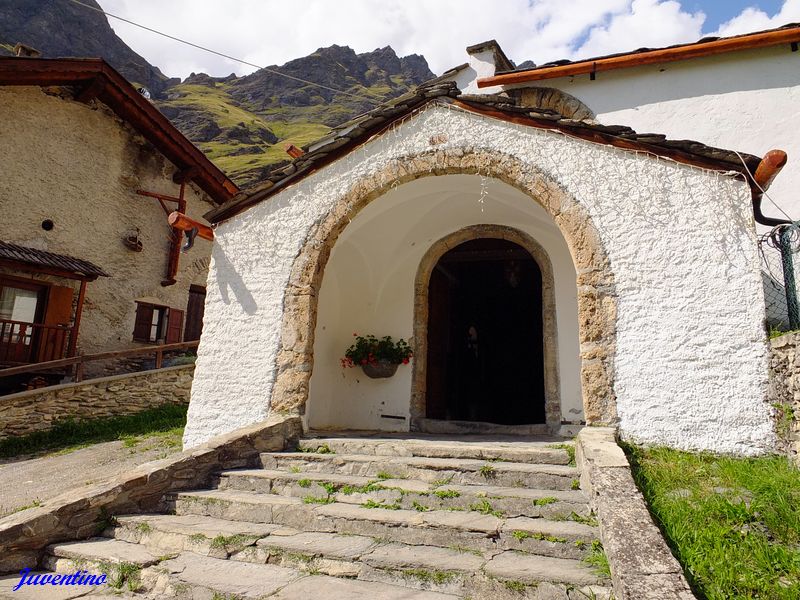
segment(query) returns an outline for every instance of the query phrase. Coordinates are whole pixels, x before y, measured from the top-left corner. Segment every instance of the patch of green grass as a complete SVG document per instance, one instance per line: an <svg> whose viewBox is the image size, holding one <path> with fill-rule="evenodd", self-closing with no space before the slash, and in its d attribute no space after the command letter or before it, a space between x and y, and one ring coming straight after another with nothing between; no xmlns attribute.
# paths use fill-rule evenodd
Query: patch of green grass
<svg viewBox="0 0 800 600"><path fill-rule="evenodd" d="M298 466L294 466L290 467L290 472L294 474L297 474L301 472L301 468Z"/></svg>
<svg viewBox="0 0 800 600"><path fill-rule="evenodd" d="M150 524L144 521L139 523L138 523L135 528L137 532L144 534L146 534L152 532L152 528Z"/></svg>
<svg viewBox="0 0 800 600"><path fill-rule="evenodd" d="M449 476L435 480L431 483L431 487L436 488L446 485L450 484L454 477L454 473Z"/></svg>
<svg viewBox="0 0 800 600"><path fill-rule="evenodd" d="M335 499L332 496L320 497L308 495L303 497L303 502L306 504L327 504L334 503Z"/></svg>
<svg viewBox="0 0 800 600"><path fill-rule="evenodd" d="M796 418L795 412L792 405L788 403L773 403L773 406L776 410L776 434L783 440L788 440L792 430L792 425Z"/></svg>
<svg viewBox="0 0 800 600"><path fill-rule="evenodd" d="M552 444L548 447L555 449L560 449L566 451L569 457L569 466L576 466L576 452L574 444L567 444L561 443L559 444Z"/></svg>
<svg viewBox="0 0 800 600"><path fill-rule="evenodd" d="M510 591L521 594L525 592L526 588L525 584L519 581L512 580L510 581L505 581L504 586Z"/></svg>
<svg viewBox="0 0 800 600"><path fill-rule="evenodd" d="M461 493L456 490L434 490L434 495L441 499L445 499L456 498L460 497Z"/></svg>
<svg viewBox="0 0 800 600"><path fill-rule="evenodd" d="M310 487L311 483L312 483L310 479L305 478L298 481L298 485L303 488L307 488Z"/></svg>
<svg viewBox="0 0 800 600"><path fill-rule="evenodd" d="M496 477L496 471L494 467L488 464L485 464L478 469L478 473L482 476L487 479L492 479Z"/></svg>
<svg viewBox="0 0 800 600"><path fill-rule="evenodd" d="M123 586L127 586L128 590L133 592L138 589L140 581L139 575L141 570L140 566L134 563L124 562L117 564L113 564L103 561L98 564L99 570L107 575L109 586L118 590L123 588Z"/></svg>
<svg viewBox="0 0 800 600"><path fill-rule="evenodd" d="M580 480L578 479L573 479L571 483L571 490L580 490Z"/></svg>
<svg viewBox="0 0 800 600"><path fill-rule="evenodd" d="M338 491L345 495L351 495L357 493L368 493L383 490L388 488L374 482L371 482L363 486L343 485Z"/></svg>
<svg viewBox="0 0 800 600"><path fill-rule="evenodd" d="M766 598L773 600L786 600L800 598L800 470L783 457L739 458L682 452L661 448L646 449L625 445L634 476L668 542L681 563L691 585L698 596L708 600Z"/></svg>
<svg viewBox="0 0 800 600"><path fill-rule="evenodd" d="M190 541L196 543L200 543L205 541L209 539L208 538L207 536L201 533L192 534L189 538Z"/></svg>
<svg viewBox="0 0 800 600"><path fill-rule="evenodd" d="M328 444L324 444L314 447L300 447L298 451L305 453L330 454L335 454L335 452L330 448Z"/></svg>
<svg viewBox="0 0 800 600"><path fill-rule="evenodd" d="M394 475L388 472L384 471L379 471L376 475L377 479L381 480L398 479Z"/></svg>
<svg viewBox="0 0 800 600"><path fill-rule="evenodd" d="M593 567L596 573L601 576L607 577L611 577L610 566L602 545L598 540L592 540L590 553L582 559L583 562Z"/></svg>
<svg viewBox="0 0 800 600"><path fill-rule="evenodd" d="M377 501L370 499L360 505L364 508L380 508L390 510L398 510L402 507L397 503L388 504L383 501Z"/></svg>
<svg viewBox="0 0 800 600"><path fill-rule="evenodd" d="M550 535L539 532L531 532L519 530L515 530L511 535L520 543L527 539L531 539L539 541L546 541L554 543L565 543L568 541L564 538Z"/></svg>
<svg viewBox="0 0 800 600"><path fill-rule="evenodd" d="M187 405L168 404L131 415L92 420L68 420L58 421L52 429L14 438L8 438L0 441L0 458L7 458L49 451L68 452L97 443L123 439L125 446L130 447L132 436L148 436L160 434L181 437L186 420Z"/></svg>
<svg viewBox="0 0 800 600"><path fill-rule="evenodd" d="M439 585L446 584L454 579L454 574L449 572L434 570L432 571L424 569L408 569L403 571L403 574L408 577L412 577L426 583L431 583Z"/></svg>
<svg viewBox="0 0 800 600"><path fill-rule="evenodd" d="M492 505L488 501L484 499L476 503L470 504L469 509L486 515L491 515L500 518L504 517L504 513L501 511L493 509Z"/></svg>
<svg viewBox="0 0 800 600"><path fill-rule="evenodd" d="M594 527L598 526L598 521L594 515L584 516L578 514L573 511L570 515L566 517L566 521L567 520L583 524Z"/></svg>
<svg viewBox="0 0 800 600"><path fill-rule="evenodd" d="M544 506L558 502L558 499L554 497L544 497L538 498L533 500L533 506Z"/></svg>
<svg viewBox="0 0 800 600"><path fill-rule="evenodd" d="M430 508L424 505L423 505L416 501L412 501L412 508L417 511L420 512L425 512L431 510Z"/></svg>
<svg viewBox="0 0 800 600"><path fill-rule="evenodd" d="M235 548L250 544L257 538L243 534L235 534L230 536L218 535L211 540L210 548L221 549Z"/></svg>
<svg viewBox="0 0 800 600"><path fill-rule="evenodd" d="M0 518L31 508L35 508L41 506L42 504L41 500L36 499L30 503L25 505L14 508L8 511L4 511L2 507L0 507Z"/></svg>

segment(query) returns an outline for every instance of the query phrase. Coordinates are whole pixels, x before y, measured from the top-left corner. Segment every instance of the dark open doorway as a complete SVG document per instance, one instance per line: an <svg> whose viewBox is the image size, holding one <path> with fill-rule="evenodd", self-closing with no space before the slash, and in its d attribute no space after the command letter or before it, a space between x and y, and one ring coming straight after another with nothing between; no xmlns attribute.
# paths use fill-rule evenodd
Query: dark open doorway
<svg viewBox="0 0 800 600"><path fill-rule="evenodd" d="M429 284L426 395L426 417L433 419L488 422L509 425L545 423L542 299L542 276L539 267L528 251L515 243L499 239L477 239L460 244L442 256L433 270Z"/></svg>

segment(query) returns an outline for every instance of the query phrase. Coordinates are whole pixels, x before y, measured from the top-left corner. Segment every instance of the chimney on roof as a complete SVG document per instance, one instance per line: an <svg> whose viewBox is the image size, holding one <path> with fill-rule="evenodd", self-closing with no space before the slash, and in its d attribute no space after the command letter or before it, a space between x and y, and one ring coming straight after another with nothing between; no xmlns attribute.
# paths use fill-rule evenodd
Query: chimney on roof
<svg viewBox="0 0 800 600"><path fill-rule="evenodd" d="M21 43L17 43L14 48L15 56L20 57L25 57L36 58L40 57L42 53L36 49L30 46Z"/></svg>

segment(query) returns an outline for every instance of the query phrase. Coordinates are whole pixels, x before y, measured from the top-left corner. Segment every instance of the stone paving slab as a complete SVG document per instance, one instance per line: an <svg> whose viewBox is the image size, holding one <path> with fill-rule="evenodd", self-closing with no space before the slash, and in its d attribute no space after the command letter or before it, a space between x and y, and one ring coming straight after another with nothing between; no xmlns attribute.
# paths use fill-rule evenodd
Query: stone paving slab
<svg viewBox="0 0 800 600"><path fill-rule="evenodd" d="M273 536L259 540L256 545L260 547L278 548L315 556L319 555L331 558L337 558L351 560L356 560L377 544L373 538L364 536L348 535L347 536L320 532L304 532L291 536Z"/></svg>
<svg viewBox="0 0 800 600"><path fill-rule="evenodd" d="M114 518L121 527L143 528L147 527L166 532L185 535L203 535L209 538L220 536L246 535L261 538L269 535L282 527L280 525L226 520L200 515L145 514L147 515L125 515Z"/></svg>
<svg viewBox="0 0 800 600"><path fill-rule="evenodd" d="M519 581L530 584L544 581L582 585L589 585L599 583L600 579L590 568L578 561L566 559L530 555L511 551L498 554L486 563L483 570L489 575L508 580Z"/></svg>
<svg viewBox="0 0 800 600"><path fill-rule="evenodd" d="M412 546L401 544L390 543L381 546L361 558L362 562L377 567L395 569L422 568L434 570L467 572L479 570L487 560L481 556L446 548L423 546Z"/></svg>
<svg viewBox="0 0 800 600"><path fill-rule="evenodd" d="M54 557L95 562L105 562L114 564L129 563L144 567L157 563L159 558L142 546L114 539L102 538L92 538L86 541L70 542L50 545L46 551Z"/></svg>
<svg viewBox="0 0 800 600"><path fill-rule="evenodd" d="M230 595L243 598L260 598L270 595L303 576L299 571L282 567L223 560L184 553L174 559L162 562L158 567L167 571L172 581L177 581L192 587L208 588L219 594Z"/></svg>
<svg viewBox="0 0 800 600"><path fill-rule="evenodd" d="M599 536L599 532L597 528L585 524L568 521L552 521L544 519L537 519L525 517L508 518L503 524L501 529L505 532L522 531L542 534L565 538L569 540L592 540Z"/></svg>
<svg viewBox="0 0 800 600"><path fill-rule="evenodd" d="M364 581L340 579L324 576L309 576L289 585L270 598L276 600L312 600L316 599L347 600L456 600L458 596L429 591L415 590L404 587Z"/></svg>
<svg viewBox="0 0 800 600"><path fill-rule="evenodd" d="M107 587L106 585L97 586L55 585L42 586L38 585L23 585L14 592L13 588L20 582L20 574L0 577L0 600L68 600L85 597L95 590ZM35 571L30 575L47 574L47 572Z"/></svg>

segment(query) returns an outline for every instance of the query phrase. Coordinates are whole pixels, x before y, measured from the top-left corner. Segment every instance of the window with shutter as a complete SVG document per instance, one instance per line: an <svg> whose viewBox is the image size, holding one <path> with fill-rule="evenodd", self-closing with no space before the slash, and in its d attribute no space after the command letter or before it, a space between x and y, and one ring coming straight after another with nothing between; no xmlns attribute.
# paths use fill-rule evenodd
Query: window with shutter
<svg viewBox="0 0 800 600"><path fill-rule="evenodd" d="M137 302L136 316L133 334L133 340L143 342L151 342L151 327L153 320L155 307L151 304L141 303Z"/></svg>
<svg viewBox="0 0 800 600"><path fill-rule="evenodd" d="M182 336L184 313L185 312L171 307L168 311L168 322L166 336L166 343L178 343L182 341Z"/></svg>

